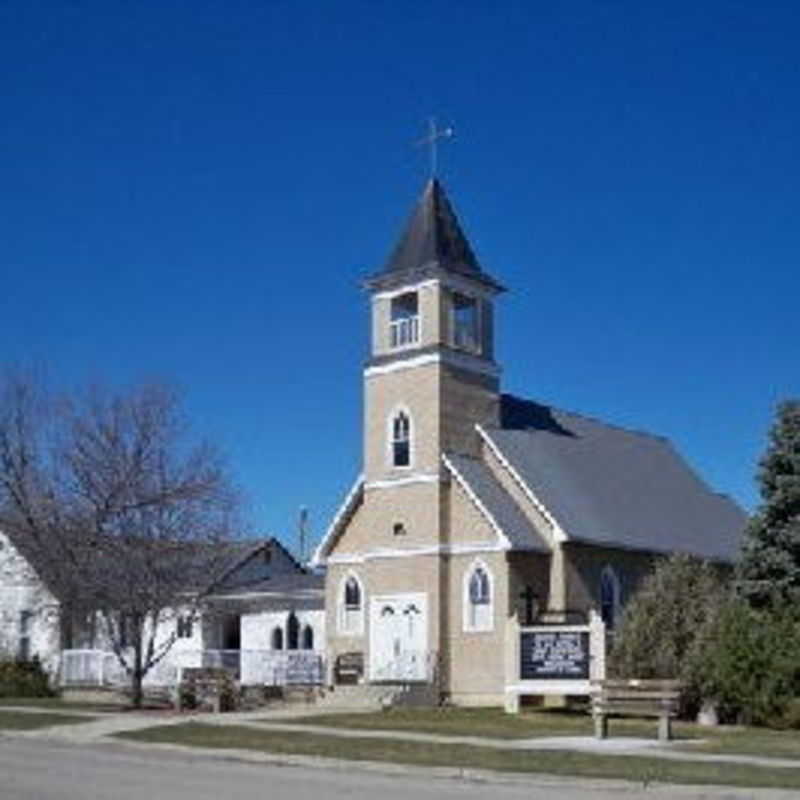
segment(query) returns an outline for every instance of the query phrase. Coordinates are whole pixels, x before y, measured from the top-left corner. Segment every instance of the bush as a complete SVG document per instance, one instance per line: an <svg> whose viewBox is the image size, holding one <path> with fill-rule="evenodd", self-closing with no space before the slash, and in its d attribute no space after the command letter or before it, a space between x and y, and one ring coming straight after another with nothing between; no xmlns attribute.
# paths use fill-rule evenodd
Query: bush
<svg viewBox="0 0 800 800"><path fill-rule="evenodd" d="M703 695L717 703L722 720L777 727L794 727L800 720L800 707L796 699L800 693L800 627L796 611L787 608L764 611L755 610L741 599L734 598L725 605L711 631L704 654L697 666Z"/></svg>
<svg viewBox="0 0 800 800"><path fill-rule="evenodd" d="M681 714L690 715L696 713L702 698L700 665L709 633L723 606L726 589L718 571L706 562L683 555L675 555L658 563L653 573L645 578L639 589L628 604L615 637L609 660L609 673L617 677L648 679L679 679L682 683Z"/></svg>
<svg viewBox="0 0 800 800"><path fill-rule="evenodd" d="M56 693L50 688L48 675L44 670L38 658L34 656L32 660L27 661L13 660L0 660L0 698L19 697L47 697L52 696Z"/></svg>

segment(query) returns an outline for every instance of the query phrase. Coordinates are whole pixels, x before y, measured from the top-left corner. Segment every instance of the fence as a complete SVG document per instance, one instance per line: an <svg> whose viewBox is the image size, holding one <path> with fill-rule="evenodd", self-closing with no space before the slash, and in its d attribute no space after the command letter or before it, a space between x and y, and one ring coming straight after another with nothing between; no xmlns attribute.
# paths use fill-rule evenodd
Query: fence
<svg viewBox="0 0 800 800"><path fill-rule="evenodd" d="M183 669L200 667L223 668L229 671L244 685L263 685L320 684L324 682L325 662L322 652L305 650L290 651L254 650L179 650L170 653L160 662L150 669L144 679L145 686L173 686L178 683ZM123 686L130 680L115 654L100 650L63 650L60 673L62 686Z"/></svg>

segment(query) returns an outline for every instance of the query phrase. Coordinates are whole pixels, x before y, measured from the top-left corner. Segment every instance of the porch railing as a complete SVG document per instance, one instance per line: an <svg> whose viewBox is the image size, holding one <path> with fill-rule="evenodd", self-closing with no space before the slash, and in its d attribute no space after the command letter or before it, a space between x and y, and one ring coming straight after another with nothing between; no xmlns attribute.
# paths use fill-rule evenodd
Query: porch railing
<svg viewBox="0 0 800 800"><path fill-rule="evenodd" d="M419 339L419 316L416 315L394 320L390 323L390 347L395 348L402 347L416 343Z"/></svg>
<svg viewBox="0 0 800 800"><path fill-rule="evenodd" d="M438 655L435 651L411 650L396 655L390 660L380 663L373 664L369 676L371 681L404 682L420 682L433 683L437 678Z"/></svg>
<svg viewBox="0 0 800 800"><path fill-rule="evenodd" d="M143 682L149 686L173 686L180 682L182 671L187 668L208 667L228 669L243 685L268 685L273 686L323 683L325 679L325 661L323 652L307 650L288 651L256 650L177 650L170 653L147 673ZM61 686L124 686L130 681L115 654L100 650L66 650L62 652L60 676Z"/></svg>
<svg viewBox="0 0 800 800"><path fill-rule="evenodd" d="M100 650L81 649L83 650L63 650L61 656L60 682L64 686L117 686L126 682L125 672L116 656L112 653Z"/></svg>

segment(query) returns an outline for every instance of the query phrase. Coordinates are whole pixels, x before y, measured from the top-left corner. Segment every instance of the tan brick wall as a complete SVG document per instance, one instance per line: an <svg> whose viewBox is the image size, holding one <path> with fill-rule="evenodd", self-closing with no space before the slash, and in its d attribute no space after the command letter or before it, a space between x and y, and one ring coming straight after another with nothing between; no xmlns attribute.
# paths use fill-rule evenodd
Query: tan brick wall
<svg viewBox="0 0 800 800"><path fill-rule="evenodd" d="M475 427L476 422L482 425L497 425L499 413L498 385L496 379L485 377L448 366L444 366L442 370L441 395L440 399L442 420L442 449L446 452L454 452L478 457L480 453L480 440Z"/></svg>
<svg viewBox="0 0 800 800"><path fill-rule="evenodd" d="M417 472L433 473L440 469L440 429L439 406L440 368L438 364L433 363L422 366L367 377L365 381L364 425L364 453L365 475L367 482L392 478L401 478ZM390 418L398 407L406 407L411 414L412 468L396 468L391 465L390 436Z"/></svg>
<svg viewBox="0 0 800 800"><path fill-rule="evenodd" d="M506 559L505 552L456 555L447 558L447 591L448 605L444 640L446 644L443 668L446 681L445 687L454 702L465 704L482 704L488 702L499 702L503 695L505 662L505 630L509 599ZM464 632L464 579L479 559L490 571L492 579L493 601L493 627L492 631Z"/></svg>
<svg viewBox="0 0 800 800"><path fill-rule="evenodd" d="M518 553L509 553L508 558L510 571L509 586L509 606L507 610L509 615L519 611L520 624L524 624L524 602L521 595L529 585L538 596L539 609L543 610L549 607L550 597L549 585L550 579L550 556L536 553Z"/></svg>
<svg viewBox="0 0 800 800"><path fill-rule="evenodd" d="M486 519L455 479L451 479L446 493L448 498L449 510L449 516L445 530L445 541L452 545L469 545L478 543L488 545L498 544L498 536Z"/></svg>
<svg viewBox="0 0 800 800"><path fill-rule="evenodd" d="M363 563L349 565L337 564L329 566L326 578L326 626L331 664L339 653L351 651L362 651L369 656L369 614L371 598L377 596L410 593L424 593L427 597L428 621L427 650L439 652L440 648L440 626L441 612L439 587L441 579L441 562L437 555L397 558L375 558ZM338 619L341 589L345 576L352 573L357 576L363 587L364 625L363 636L344 635L340 632Z"/></svg>

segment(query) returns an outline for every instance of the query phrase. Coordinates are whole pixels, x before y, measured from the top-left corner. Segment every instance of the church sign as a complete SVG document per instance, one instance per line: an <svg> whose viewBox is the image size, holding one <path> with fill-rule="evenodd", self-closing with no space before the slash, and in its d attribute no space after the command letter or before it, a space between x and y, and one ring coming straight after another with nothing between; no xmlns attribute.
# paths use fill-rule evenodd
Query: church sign
<svg viewBox="0 0 800 800"><path fill-rule="evenodd" d="M587 680L589 676L590 651L588 631L561 630L557 629L549 630L523 631L520 635L520 679L525 680Z"/></svg>

